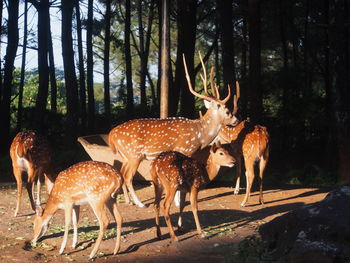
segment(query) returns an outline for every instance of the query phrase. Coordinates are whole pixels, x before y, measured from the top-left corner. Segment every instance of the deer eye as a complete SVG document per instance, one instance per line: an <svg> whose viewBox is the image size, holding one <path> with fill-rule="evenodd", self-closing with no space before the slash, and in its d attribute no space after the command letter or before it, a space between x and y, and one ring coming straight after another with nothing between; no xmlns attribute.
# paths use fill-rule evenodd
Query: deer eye
<svg viewBox="0 0 350 263"><path fill-rule="evenodd" d="M219 152L219 155L224 155L223 152Z"/></svg>

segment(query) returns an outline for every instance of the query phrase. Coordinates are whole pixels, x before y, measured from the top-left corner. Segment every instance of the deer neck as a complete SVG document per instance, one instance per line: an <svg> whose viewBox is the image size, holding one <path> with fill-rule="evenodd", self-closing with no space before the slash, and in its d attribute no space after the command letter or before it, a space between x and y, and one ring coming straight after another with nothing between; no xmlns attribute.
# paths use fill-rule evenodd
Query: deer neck
<svg viewBox="0 0 350 263"><path fill-rule="evenodd" d="M200 124L201 136L200 140L201 146L202 149L212 142L216 137L218 134L222 126L222 120L217 116L215 116L215 112L211 109L208 109L207 113L200 119Z"/></svg>
<svg viewBox="0 0 350 263"><path fill-rule="evenodd" d="M241 121L237 126L230 126L224 125L221 130L219 134L220 139L222 139L225 143L229 143L232 141L236 140L241 131L244 129L245 125L245 121Z"/></svg>
<svg viewBox="0 0 350 263"><path fill-rule="evenodd" d="M212 159L211 155L210 154L206 164L206 169L208 177L208 181L207 183L211 182L218 174L220 167L220 166L215 164Z"/></svg>

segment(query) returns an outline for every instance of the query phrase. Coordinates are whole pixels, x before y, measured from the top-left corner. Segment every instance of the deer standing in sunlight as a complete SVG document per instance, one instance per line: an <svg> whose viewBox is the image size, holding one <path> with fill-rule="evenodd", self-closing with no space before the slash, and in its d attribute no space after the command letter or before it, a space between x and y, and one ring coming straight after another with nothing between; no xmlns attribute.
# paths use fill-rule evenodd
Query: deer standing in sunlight
<svg viewBox="0 0 350 263"><path fill-rule="evenodd" d="M172 150L177 151L189 156L198 150L203 148L213 141L218 134L222 126L230 124L234 125L239 122L233 114L228 110L225 104L229 99L231 95L229 87L226 99L220 100L220 95L218 89L212 91L214 96L208 95L206 70L201 55L200 58L204 74L204 77L201 75L206 95L202 95L196 92L192 87L186 64L185 58L183 55L184 66L189 89L192 94L199 98L204 100L205 105L208 110L201 119L192 120L184 118L146 119L131 120L112 129L109 134L109 145L113 153L119 152L123 159L121 170L124 180L123 190L126 202L131 203L127 191L129 191L135 204L141 207L145 206L137 197L132 184L132 180L142 159L153 159L162 152Z"/></svg>
<svg viewBox="0 0 350 263"><path fill-rule="evenodd" d="M240 180L242 169L242 158L244 159L246 180L246 194L240 206L245 206L249 198L255 175L254 168L255 164L258 163L259 167L260 190L259 201L262 205L264 203L262 186L263 184L263 174L269 158L270 141L270 137L266 127L259 125L254 125L248 121L244 120L234 127L225 125L221 129L218 136L222 143L230 143L233 149L235 157L237 161L237 179L234 194L238 194L240 189ZM237 88L237 96L234 102L234 109L232 113L234 116L237 112L237 104L240 96L239 92L239 88ZM212 82L211 80L211 85L215 85Z"/></svg>
<svg viewBox="0 0 350 263"><path fill-rule="evenodd" d="M77 243L77 226L79 218L79 213L80 205L89 204L92 208L94 213L98 219L100 228L98 237L89 257L90 259L94 257L98 249L109 222L105 208L107 208L113 216L117 225L117 234L114 254L118 253L120 246L122 218L118 210L116 203L115 196L121 187L123 180L121 174L109 164L95 161L87 161L78 163L59 173L56 180L51 193L44 209L37 207L37 214L34 220L34 237L32 241L35 243L38 239L44 235L48 227L49 222L58 209L64 209L65 213L65 226L64 235L59 254L63 253L67 242L69 226L72 220L74 230L72 247L75 248Z"/></svg>
<svg viewBox="0 0 350 263"><path fill-rule="evenodd" d="M27 172L27 177L25 181L26 188L29 196L31 206L34 212L35 210L35 205L40 205L40 196L41 186L40 177L44 174L48 194L51 191L56 174L54 172L52 167L51 150L48 142L46 138L38 134L35 131L27 130L18 133L13 140L10 149L10 156L12 160L13 171L17 184L17 194L16 207L14 216L17 216L21 205L23 178L23 174ZM37 195L36 200L34 203L33 193L36 180L37 182Z"/></svg>
<svg viewBox="0 0 350 263"><path fill-rule="evenodd" d="M210 149L210 153L205 166L194 159L175 151L171 151L163 152L152 162L150 171L154 185L155 195L154 207L157 232L157 237L161 239L161 233L159 225L159 207L163 192L165 189L165 198L163 204L164 217L169 230L170 237L174 241L178 241L172 226L169 213L171 205L174 199L176 192L180 190L180 210L178 224L179 228L182 227L182 214L185 204L186 193L190 192L190 201L198 235L205 237L202 232L197 213L198 207L198 192L217 176L221 165L231 167L235 165L235 159L219 144L214 143Z"/></svg>

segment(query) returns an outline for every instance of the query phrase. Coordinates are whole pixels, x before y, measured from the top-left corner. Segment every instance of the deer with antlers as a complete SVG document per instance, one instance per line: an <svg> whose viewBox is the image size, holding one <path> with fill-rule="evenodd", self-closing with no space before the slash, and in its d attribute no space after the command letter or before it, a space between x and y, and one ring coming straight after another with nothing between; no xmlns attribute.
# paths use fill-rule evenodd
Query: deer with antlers
<svg viewBox="0 0 350 263"><path fill-rule="evenodd" d="M126 202L130 204L130 201L127 190L129 190L135 204L141 207L145 206L137 197L132 184L132 180L142 159L153 159L162 152L172 150L177 151L186 155L190 156L199 149L203 148L213 141L218 134L221 127L228 124L235 125L238 121L234 115L228 110L225 104L231 96L229 88L227 97L220 101L220 95L218 90L213 89L214 96L208 95L206 70L201 56L199 56L203 67L204 77L201 75L206 95L198 94L192 87L186 64L185 58L183 55L184 66L189 89L192 94L199 98L204 100L205 105L208 110L204 116L200 119L192 120L180 117L178 118L154 119L144 119L132 120L122 124L112 129L109 134L109 145L113 153L119 152L123 158L123 163L121 169L124 179L123 190Z"/></svg>
<svg viewBox="0 0 350 263"><path fill-rule="evenodd" d="M152 162L150 171L154 185L155 195L154 207L157 232L157 237L161 239L161 233L159 225L159 207L163 192L165 189L165 198L163 204L164 217L169 230L172 241L178 241L172 226L169 214L171 205L174 199L176 192L180 190L180 210L178 224L179 228L182 227L182 214L185 204L186 193L190 192L190 201L196 225L198 235L205 237L202 232L197 213L198 209L198 192L217 176L221 165L231 167L236 163L234 157L229 154L230 153L219 144L214 143L211 147L208 159L205 166L201 164L196 160L192 158L175 151L171 151L163 152Z"/></svg>
<svg viewBox="0 0 350 263"><path fill-rule="evenodd" d="M244 120L234 127L225 125L221 129L218 136L223 143L231 143L237 163L237 179L234 193L238 195L240 187L240 180L242 168L242 158L244 159L246 180L246 194L240 206L245 206L250 195L252 185L255 177L254 168L255 164L259 163L259 170L260 188L259 203L264 204L262 187L263 183L263 174L269 158L270 137L266 127L259 125L254 125L248 121ZM237 87L236 98L234 101L234 107L233 114L235 115L238 109L237 105L240 95L240 91L238 82L236 82ZM213 85L211 79L211 85Z"/></svg>
<svg viewBox="0 0 350 263"><path fill-rule="evenodd" d="M99 222L100 228L99 234L95 244L89 256L90 259L94 257L98 249L109 222L105 208L107 208L114 217L117 224L117 234L114 254L118 253L120 246L122 218L118 210L116 203L115 196L121 187L123 180L121 174L109 164L95 161L87 161L78 163L59 173L51 193L44 209L37 207L37 214L34 220L34 237L32 241L34 243L45 234L48 227L49 222L58 209L64 209L65 213L65 228L64 235L59 254L63 253L67 242L69 226L72 220L73 226L73 240L72 247L75 248L77 243L77 225L79 218L80 205L89 204L92 208Z"/></svg>
<svg viewBox="0 0 350 263"><path fill-rule="evenodd" d="M14 216L17 216L21 205L23 178L23 173L27 173L26 186L32 208L35 212L35 204L40 205L40 195L41 185L40 178L42 174L44 175L48 193L51 191L56 174L53 171L51 159L51 150L48 142L46 138L31 130L27 130L18 133L13 140L10 149L10 156L12 160L13 171L17 184L17 195L16 208ZM34 185L37 180L37 195L35 203L33 197Z"/></svg>

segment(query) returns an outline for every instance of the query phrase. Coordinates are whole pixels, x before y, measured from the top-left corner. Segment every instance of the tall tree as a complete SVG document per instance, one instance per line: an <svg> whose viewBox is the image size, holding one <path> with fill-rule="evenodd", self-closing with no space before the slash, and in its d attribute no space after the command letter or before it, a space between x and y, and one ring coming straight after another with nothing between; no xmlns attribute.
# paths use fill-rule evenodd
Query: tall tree
<svg viewBox="0 0 350 263"><path fill-rule="evenodd" d="M8 33L6 53L5 59L4 72L4 78L2 99L0 105L0 115L2 119L1 123L2 123L0 131L0 147L1 151L7 150L10 139L10 113L11 93L13 89L13 77L14 63L17 51L19 38L18 25L19 0L13 0L8 2Z"/></svg>
<svg viewBox="0 0 350 263"><path fill-rule="evenodd" d="M75 7L75 11L77 27L77 37L78 53L78 57L79 79L79 95L81 123L81 125L82 133L85 134L87 130L86 131L87 125L87 121L86 100L86 90L84 62L83 48L82 35L82 28L80 14L80 6L79 1L76 1Z"/></svg>
<svg viewBox="0 0 350 263"><path fill-rule="evenodd" d="M261 32L260 23L261 17L260 10L261 0L248 0L248 13L249 47L249 97L250 105L249 109L251 121L257 123L261 122L263 106L262 105L261 77Z"/></svg>
<svg viewBox="0 0 350 263"><path fill-rule="evenodd" d="M49 19L48 22L47 33L48 49L49 67L50 75L51 95L51 110L53 113L57 113L57 83L56 78L55 65L53 47L52 39L51 24L51 19Z"/></svg>
<svg viewBox="0 0 350 263"><path fill-rule="evenodd" d="M160 118L165 118L169 116L169 91L170 81L169 77L170 69L170 61L169 57L170 53L170 31L169 8L170 0L162 0L162 20L161 43L161 81L160 112Z"/></svg>
<svg viewBox="0 0 350 263"><path fill-rule="evenodd" d="M348 59L347 52L343 52L349 47L347 45L348 29L347 30L348 21L346 21L346 0L341 0L339 1L329 1L330 6L329 11L330 11L329 38L330 50L329 54L330 58L330 68L331 72L330 76L332 113L335 122L338 156L338 168L339 178L342 183L349 184L350 182L350 176L349 172L350 168L350 109L349 105L350 97L350 89L348 88L349 78L349 72L347 72Z"/></svg>
<svg viewBox="0 0 350 263"><path fill-rule="evenodd" d="M235 88L234 84L236 79L235 75L234 50L233 27L233 16L232 12L233 4L233 0L227 0L225 1L217 0L217 4L219 21L221 36L222 63L222 73L225 90L228 85L233 89ZM232 90L231 94L234 94L234 90Z"/></svg>
<svg viewBox="0 0 350 263"><path fill-rule="evenodd" d="M131 23L131 9L130 0L126 0L125 5L125 27L124 34L125 66L126 83L127 89L127 95L126 112L129 119L133 118L134 114L134 105L133 101L134 97L133 93L132 74L132 62L130 46Z"/></svg>
<svg viewBox="0 0 350 263"><path fill-rule="evenodd" d="M110 83L110 73L109 71L110 67L109 65L110 61L109 57L110 53L110 42L111 38L110 34L111 20L111 0L106 0L105 3L106 8L105 19L105 28L104 49L104 102L104 107L108 129L110 129L111 122L110 95L110 87L109 89Z"/></svg>
<svg viewBox="0 0 350 263"><path fill-rule="evenodd" d="M23 103L23 91L25 76L26 53L27 48L28 30L28 1L26 0L24 2L24 21L23 30L22 57L21 68L20 79L18 97L18 104L17 119L16 130L19 131L21 130L22 121Z"/></svg>
<svg viewBox="0 0 350 263"><path fill-rule="evenodd" d="M174 87L172 90L180 89L180 114L185 117L192 118L195 116L195 110L194 97L190 92L188 88L187 83L185 76L183 64L182 54L185 54L189 75L190 73L192 84L194 84L194 58L196 35L196 22L197 0L179 0L177 3L177 9L178 13L177 22L178 27L177 50L177 55L175 77ZM175 100L177 95L172 94L171 97Z"/></svg>
<svg viewBox="0 0 350 263"><path fill-rule="evenodd" d="M73 46L72 31L72 27L73 9L75 4L74 1L68 0L62 0L61 8L62 10L62 38L61 36L62 44L62 49L64 72L65 83L67 100L67 112L66 135L67 143L71 146L75 141L77 136L78 120L78 88L76 75L75 71L74 56Z"/></svg>
<svg viewBox="0 0 350 263"><path fill-rule="evenodd" d="M42 132L43 132L45 121L45 114L47 103L49 83L49 72L50 74L48 63L48 39L47 35L49 31L48 24L49 18L50 20L49 9L50 5L49 0L27 0L33 4L36 9L38 13L38 25L37 23L38 31L38 67L39 81L38 92L36 102L36 112L35 116L34 121L35 128Z"/></svg>
<svg viewBox="0 0 350 263"><path fill-rule="evenodd" d="M95 106L94 89L93 84L94 86L93 75L93 45L92 41L93 37L93 0L88 0L88 10L87 25L86 34L87 56L87 82L88 104L88 128L89 132L94 132L95 128Z"/></svg>
<svg viewBox="0 0 350 263"><path fill-rule="evenodd" d="M2 68L2 59L0 55L0 103L2 99L3 82L2 84L3 81ZM0 0L0 37L2 34L2 25L3 9L3 0ZM0 44L0 54L1 52L1 42Z"/></svg>

